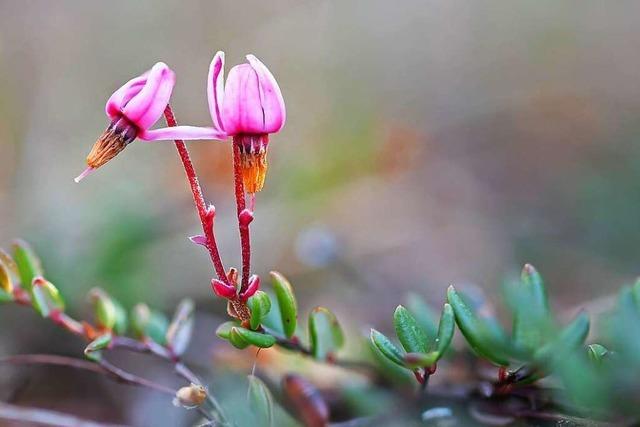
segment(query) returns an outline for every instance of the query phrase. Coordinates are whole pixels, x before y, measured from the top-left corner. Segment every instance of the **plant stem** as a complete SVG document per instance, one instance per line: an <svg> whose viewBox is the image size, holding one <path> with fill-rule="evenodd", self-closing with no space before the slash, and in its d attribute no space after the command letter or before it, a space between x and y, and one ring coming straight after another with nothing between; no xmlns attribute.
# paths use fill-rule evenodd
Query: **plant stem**
<svg viewBox="0 0 640 427"><path fill-rule="evenodd" d="M97 373L108 376L117 381L122 383L150 388L160 392L174 396L177 391L168 387L140 377L120 369L103 360L97 364L96 363L74 358L63 356L43 354L25 354L11 356L0 359L0 363L7 363L17 365L44 364L51 365L64 366L91 371Z"/></svg>
<svg viewBox="0 0 640 427"><path fill-rule="evenodd" d="M215 270L219 280L229 284L225 269L218 250L214 232L213 215L209 215L201 188L192 162L184 141L180 140L175 140L175 145L181 160L190 185L191 190L206 241L206 247L209 253ZM164 115L168 126L172 127L178 125L170 105L168 104L164 111Z"/></svg>
<svg viewBox="0 0 640 427"><path fill-rule="evenodd" d="M250 258L251 254L249 224L241 220L240 215L242 211L246 208L245 192L241 168L241 155L239 145L234 142L233 147L234 184L240 238L241 242L242 268L241 292L247 288L250 271Z"/></svg>

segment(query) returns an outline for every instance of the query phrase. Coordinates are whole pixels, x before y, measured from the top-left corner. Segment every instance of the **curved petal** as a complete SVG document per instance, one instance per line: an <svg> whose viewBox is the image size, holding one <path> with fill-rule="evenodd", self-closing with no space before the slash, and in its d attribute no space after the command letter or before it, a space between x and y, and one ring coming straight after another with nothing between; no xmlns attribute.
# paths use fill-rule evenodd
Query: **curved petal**
<svg viewBox="0 0 640 427"><path fill-rule="evenodd" d="M260 94L257 74L249 64L240 64L232 68L228 75L225 87L225 96L223 102L222 116L225 132L229 135L233 135L241 133L248 133L259 134L264 133L264 116L260 98Z"/></svg>
<svg viewBox="0 0 640 427"><path fill-rule="evenodd" d="M207 127L183 126L176 126L157 129L141 131L137 138L146 141L169 140L225 140L228 136L223 132L219 131L218 129Z"/></svg>
<svg viewBox="0 0 640 427"><path fill-rule="evenodd" d="M137 95L133 97L123 109L123 113L128 119L142 130L147 129L157 121L168 103L175 81L175 74L166 64L159 62L153 66L149 73L147 80L144 86Z"/></svg>
<svg viewBox="0 0 640 427"><path fill-rule="evenodd" d="M215 128L223 131L224 129L221 115L224 96L224 52L218 51L215 55L210 65L207 82L207 95L210 114Z"/></svg>
<svg viewBox="0 0 640 427"><path fill-rule="evenodd" d="M146 82L148 72L140 76L130 80L112 94L108 100L105 109L107 116L113 119L122 114L122 110L131 99L140 92Z"/></svg>
<svg viewBox="0 0 640 427"><path fill-rule="evenodd" d="M259 87L262 107L265 119L264 128L264 133L275 133L282 129L285 123L286 117L286 112L284 100L276 80L272 74L264 64L252 54L246 56L249 63L258 76Z"/></svg>

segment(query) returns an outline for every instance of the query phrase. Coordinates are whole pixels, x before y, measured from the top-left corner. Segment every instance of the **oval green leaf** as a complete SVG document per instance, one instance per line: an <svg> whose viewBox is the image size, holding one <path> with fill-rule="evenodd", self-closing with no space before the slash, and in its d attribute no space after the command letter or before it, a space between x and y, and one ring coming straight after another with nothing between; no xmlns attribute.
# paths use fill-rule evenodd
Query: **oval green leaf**
<svg viewBox="0 0 640 427"><path fill-rule="evenodd" d="M268 314L271 309L271 301L269 297L265 292L259 290L246 302L251 314L250 321L250 325L251 329L256 330L261 324L263 320Z"/></svg>
<svg viewBox="0 0 640 427"><path fill-rule="evenodd" d="M17 240L12 244L13 252L13 258L15 261L19 274L22 287L29 292L34 278L43 275L43 270L39 259L29 245L25 242L21 240Z"/></svg>
<svg viewBox="0 0 640 427"><path fill-rule="evenodd" d="M288 280L278 272L272 271L271 276L273 281L273 285L280 311L284 333L287 338L291 338L295 332L297 324L297 316L298 312L297 303L292 287Z"/></svg>
<svg viewBox="0 0 640 427"><path fill-rule="evenodd" d="M374 329L371 329L370 338L373 345L377 350L389 360L394 363L400 366L404 366L404 357L400 350L383 334L378 331Z"/></svg>
<svg viewBox="0 0 640 427"><path fill-rule="evenodd" d="M54 311L64 311L64 302L57 288L50 282L39 276L34 278L31 288L32 307L43 317L47 317Z"/></svg>
<svg viewBox="0 0 640 427"><path fill-rule="evenodd" d="M257 377L253 375L249 375L248 378L249 382L248 393L248 405L256 419L256 425L261 426L269 427L273 426L273 398L271 393L265 384Z"/></svg>
<svg viewBox="0 0 640 427"><path fill-rule="evenodd" d="M426 333L419 325L414 317L406 308L399 304L394 313L393 322L396 334L406 352L425 353L428 351L428 339Z"/></svg>
<svg viewBox="0 0 640 427"><path fill-rule="evenodd" d="M497 325L488 325L486 319L482 319L468 306L460 295L453 286L449 286L447 293L447 299L453 310L456 322L460 330L473 351L478 355L500 366L508 366L509 362L508 357L505 353L502 335L497 329Z"/></svg>
<svg viewBox="0 0 640 427"><path fill-rule="evenodd" d="M450 345L454 334L455 318L451 305L447 303L444 303L439 323L438 331L435 346L435 350L438 359L443 355Z"/></svg>
<svg viewBox="0 0 640 427"><path fill-rule="evenodd" d="M315 359L324 360L342 347L344 343L344 335L341 327L335 315L329 310L323 307L316 307L311 312L309 316L308 323L311 351Z"/></svg>
<svg viewBox="0 0 640 427"><path fill-rule="evenodd" d="M233 327L231 331L231 337L233 337L234 332L240 336L245 341L249 344L253 345L260 348L268 348L273 346L276 342L276 338L270 335L265 334L253 331L240 327Z"/></svg>

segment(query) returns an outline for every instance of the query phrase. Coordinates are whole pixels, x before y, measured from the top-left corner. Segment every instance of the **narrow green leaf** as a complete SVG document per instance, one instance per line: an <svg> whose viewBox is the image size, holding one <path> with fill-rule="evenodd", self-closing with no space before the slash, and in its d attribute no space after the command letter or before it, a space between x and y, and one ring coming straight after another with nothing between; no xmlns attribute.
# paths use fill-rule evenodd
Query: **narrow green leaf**
<svg viewBox="0 0 640 427"><path fill-rule="evenodd" d="M188 346L192 335L194 323L194 302L190 299L183 299L177 307L173 318L166 332L166 342L171 348L174 354L181 356Z"/></svg>
<svg viewBox="0 0 640 427"><path fill-rule="evenodd" d="M260 348L266 348L271 347L276 343L276 338L270 335L265 334L253 331L240 327L232 327L231 336L233 336L234 332L238 334L245 341L250 344Z"/></svg>
<svg viewBox="0 0 640 427"><path fill-rule="evenodd" d="M291 338L294 334L296 329L298 312L297 303L292 287L286 278L279 273L274 271L270 273L272 277L274 289L278 303L284 331L286 337Z"/></svg>
<svg viewBox="0 0 640 427"><path fill-rule="evenodd" d="M100 351L106 348L108 348L112 340L112 333L107 333L99 336L88 344L84 351L85 356L90 360L97 361L101 358Z"/></svg>
<svg viewBox="0 0 640 427"><path fill-rule="evenodd" d="M169 322L165 315L157 311L150 309L145 303L139 303L132 309L132 328L135 335L139 338L143 338L147 337L151 339L155 342L162 345L166 345L166 334Z"/></svg>
<svg viewBox="0 0 640 427"><path fill-rule="evenodd" d="M54 311L64 311L64 302L57 288L50 282L39 276L34 278L31 288L32 307L43 317L47 317Z"/></svg>
<svg viewBox="0 0 640 427"><path fill-rule="evenodd" d="M437 315L429 304L426 303L422 297L415 293L410 293L406 299L406 306L410 313L413 315L417 322L426 333L429 341L434 340L437 334L438 325L436 324Z"/></svg>
<svg viewBox="0 0 640 427"><path fill-rule="evenodd" d="M230 332L231 334L231 329L234 327L239 326L239 323L236 321L227 321L218 326L216 330L216 335L221 338L227 340L229 340Z"/></svg>
<svg viewBox="0 0 640 427"><path fill-rule="evenodd" d="M248 405L256 419L257 425L260 426L269 427L273 426L273 408L274 406L272 394L264 383L257 377L253 375L249 375L248 378L249 382L248 393Z"/></svg>
<svg viewBox="0 0 640 427"><path fill-rule="evenodd" d="M312 354L317 359L324 360L342 347L344 343L344 335L341 327L335 315L329 310L323 307L316 307L311 311L308 321L309 334Z"/></svg>
<svg viewBox="0 0 640 427"><path fill-rule="evenodd" d="M89 299L93 307L95 319L98 325L103 328L111 330L116 323L117 311L115 304L110 296L103 290L99 288L93 288L89 293Z"/></svg>
<svg viewBox="0 0 640 427"><path fill-rule="evenodd" d="M43 270L40 261L28 244L21 240L15 240L12 246L13 250L13 258L15 261L19 274L22 287L26 290L30 291L33 280L35 277L43 275Z"/></svg>
<svg viewBox="0 0 640 427"><path fill-rule="evenodd" d="M585 311L581 311L559 334L553 341L547 344L534 353L534 359L538 364L545 365L553 365L583 344L588 335L590 324L588 315Z"/></svg>
<svg viewBox="0 0 640 427"><path fill-rule="evenodd" d="M269 295L262 291L258 290L253 296L248 299L247 304L251 313L250 324L251 329L256 330L261 325L262 321L267 315L271 309L271 300L269 297Z"/></svg>
<svg viewBox="0 0 640 427"><path fill-rule="evenodd" d="M394 313L393 320L394 327L399 340L403 347L407 352L426 353L428 350L428 339L426 333L419 325L414 317L406 308L399 304Z"/></svg>
<svg viewBox="0 0 640 427"><path fill-rule="evenodd" d="M495 320L479 317L476 312L469 307L453 286L449 286L447 293L447 299L453 310L456 322L460 330L473 351L478 355L500 366L509 366L509 359L505 351L505 337Z"/></svg>
<svg viewBox="0 0 640 427"><path fill-rule="evenodd" d="M540 347L552 330L551 319L546 291L542 278L536 269L527 263L522 271L519 283L516 283L511 291L510 303L514 318L513 323L513 341L515 345L530 352Z"/></svg>
<svg viewBox="0 0 640 427"><path fill-rule="evenodd" d="M444 303L439 323L438 334L437 334L435 350L437 354L438 360L445 352L451 343L454 334L455 318L451 305L447 303Z"/></svg>
<svg viewBox="0 0 640 427"><path fill-rule="evenodd" d="M119 335L123 335L127 332L128 326L128 317L127 312L123 306L116 300L112 300L115 306L116 314L116 319L114 327L114 331Z"/></svg>
<svg viewBox="0 0 640 427"><path fill-rule="evenodd" d="M384 335L375 329L371 329L370 339L373 345L377 350L389 360L396 364L405 367L404 362L403 355L399 349Z"/></svg>

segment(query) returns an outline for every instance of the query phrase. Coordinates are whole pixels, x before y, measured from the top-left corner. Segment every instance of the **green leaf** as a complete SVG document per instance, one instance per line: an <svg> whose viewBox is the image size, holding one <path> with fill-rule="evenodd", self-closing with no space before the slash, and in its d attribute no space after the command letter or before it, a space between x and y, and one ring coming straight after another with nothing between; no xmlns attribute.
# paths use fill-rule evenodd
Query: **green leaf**
<svg viewBox="0 0 640 427"><path fill-rule="evenodd" d="M403 355L399 349L384 335L375 329L371 329L370 338L373 345L379 352L392 362L396 364L404 367L404 360Z"/></svg>
<svg viewBox="0 0 640 427"><path fill-rule="evenodd" d="M270 273L272 277L274 289L280 310L284 333L287 338L291 338L294 334L296 329L298 312L297 303L292 287L286 278L279 273L274 271Z"/></svg>
<svg viewBox="0 0 640 427"><path fill-rule="evenodd" d="M311 312L309 316L308 322L311 352L316 359L324 360L342 347L344 343L344 335L341 327L335 315L329 310L323 307L316 307Z"/></svg>
<svg viewBox="0 0 640 427"><path fill-rule="evenodd" d="M406 299L406 306L409 311L414 317L417 322L427 335L429 342L436 338L438 326L436 322L437 317L432 308L426 303L422 297L415 293L410 293Z"/></svg>
<svg viewBox="0 0 640 427"><path fill-rule="evenodd" d="M522 270L520 280L511 291L510 304L514 315L513 326L513 343L529 353L540 347L552 330L551 319L546 291L542 278L536 269L527 263Z"/></svg>
<svg viewBox="0 0 640 427"><path fill-rule="evenodd" d="M257 426L269 427L273 426L273 405L273 398L267 386L257 377L253 375L249 375L248 378L249 382L248 393L248 405L256 419Z"/></svg>
<svg viewBox="0 0 640 427"><path fill-rule="evenodd" d="M20 239L13 242L13 258L15 261L19 274L22 287L26 290L30 291L33 279L38 276L43 276L43 270L40 261L28 244Z"/></svg>
<svg viewBox="0 0 640 427"><path fill-rule="evenodd" d="M85 356L89 359L93 361L99 361L101 357L100 350L108 348L111 343L112 339L112 333L107 333L99 336L88 344L84 351Z"/></svg>
<svg viewBox="0 0 640 427"><path fill-rule="evenodd" d="M268 294L262 291L258 290L253 296L248 299L247 304L251 313L250 324L251 329L256 330L261 325L262 321L267 315L271 309L271 301Z"/></svg>
<svg viewBox="0 0 640 427"><path fill-rule="evenodd" d="M609 350L605 347L599 344L591 344L587 346L587 353L590 359L594 364L598 365L602 364L603 360L608 356Z"/></svg>
<svg viewBox="0 0 640 427"><path fill-rule="evenodd" d="M450 345L454 334L455 318L451 305L447 303L444 303L439 323L438 333L436 340L436 346L437 360L443 355Z"/></svg>
<svg viewBox="0 0 640 427"><path fill-rule="evenodd" d="M139 338L150 338L155 342L162 345L166 345L166 334L169 322L164 314L149 308L145 303L139 303L132 309L132 328L135 335Z"/></svg>
<svg viewBox="0 0 640 427"><path fill-rule="evenodd" d="M268 348L273 346L276 342L276 338L270 335L265 334L249 330L242 327L232 327L230 336L233 337L234 333L238 335L245 341L249 344L253 345L260 348Z"/></svg>
<svg viewBox="0 0 640 427"><path fill-rule="evenodd" d="M229 341L234 347L239 349L243 349L249 346L250 344L243 337L240 333L239 331L239 327L232 327L229 334Z"/></svg>
<svg viewBox="0 0 640 427"><path fill-rule="evenodd" d="M478 355L500 366L509 366L509 359L506 349L506 337L494 318L481 317L473 310L469 306L453 286L449 286L447 293L447 299L453 310L456 322L460 330L473 351Z"/></svg>
<svg viewBox="0 0 640 427"><path fill-rule="evenodd" d="M428 339L425 332L419 325L414 317L406 308L399 304L394 313L393 322L396 333L403 347L407 352L424 353L428 352Z"/></svg>
<svg viewBox="0 0 640 427"><path fill-rule="evenodd" d="M32 307L43 317L48 317L54 311L64 311L64 302L57 288L50 282L39 276L34 278L31 288Z"/></svg>
<svg viewBox="0 0 640 427"><path fill-rule="evenodd" d="M89 299L93 306L94 314L98 326L110 330L114 328L117 318L117 310L115 304L110 296L103 290L99 288L93 288L89 293Z"/></svg>
<svg viewBox="0 0 640 427"><path fill-rule="evenodd" d="M128 317L127 312L123 306L116 300L112 299L115 307L116 313L116 320L113 330L119 335L123 335L127 332L128 326Z"/></svg>
<svg viewBox="0 0 640 427"><path fill-rule="evenodd" d="M561 359L565 357L584 343L588 335L590 324L589 317L585 311L580 311L572 321L558 335L553 341L547 344L534 353L534 359L538 364L545 365L554 365Z"/></svg>
<svg viewBox="0 0 640 427"><path fill-rule="evenodd" d="M441 354L436 351L433 351L428 353L408 353L404 355L404 361L407 366L412 369L432 367L437 361L440 358Z"/></svg>
<svg viewBox="0 0 640 427"><path fill-rule="evenodd" d="M192 335L194 323L194 302L190 299L183 299L177 307L173 318L166 332L166 342L171 348L174 354L178 356L182 355L188 346Z"/></svg>
<svg viewBox="0 0 640 427"><path fill-rule="evenodd" d="M227 340L229 340L230 334L233 327L239 326L239 322L235 321L227 321L218 326L216 330L216 335L221 338Z"/></svg>
<svg viewBox="0 0 640 427"><path fill-rule="evenodd" d="M11 295L13 291L13 287L14 287L12 278L8 266L6 266L4 262L0 258L0 289L3 293Z"/></svg>

